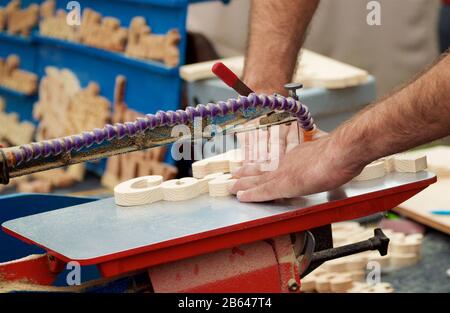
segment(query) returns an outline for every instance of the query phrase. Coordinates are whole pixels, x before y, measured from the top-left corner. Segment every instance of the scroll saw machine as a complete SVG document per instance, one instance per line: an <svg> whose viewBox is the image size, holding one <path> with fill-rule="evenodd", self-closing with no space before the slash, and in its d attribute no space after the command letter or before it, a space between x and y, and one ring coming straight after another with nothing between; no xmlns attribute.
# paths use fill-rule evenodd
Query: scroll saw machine
<svg viewBox="0 0 450 313"><path fill-rule="evenodd" d="M158 292L300 292L301 278L326 261L370 250L378 250L382 256L387 253L389 240L378 228L371 239L333 249L331 223L359 218L391 209L419 192L436 181L436 176L426 171L415 173L389 173L384 177L368 181L350 182L335 190L294 199L286 199L264 203L240 203L235 197L211 198L207 195L181 202L161 202L126 208L115 205L113 197L11 220L2 224L3 231L21 240L45 249L48 253L37 258L27 258L0 264L0 279L11 281L25 280L38 285L51 285L68 262L76 261L82 266L95 265L103 278L75 290L90 291L128 279L136 287L139 280L144 290ZM0 149L1 182L7 184L10 178L72 164L172 143L183 138L170 136L173 125L186 124L193 131L194 125L217 125L225 132L233 126L263 116L258 127L269 127L276 124L298 122L308 139L317 130L307 108L297 98L295 90L301 86L289 84L290 97L257 95L220 63L213 71L242 95L234 99L179 110L149 114L132 122L120 123L77 135L8 148ZM214 136L210 131L205 136Z"/></svg>

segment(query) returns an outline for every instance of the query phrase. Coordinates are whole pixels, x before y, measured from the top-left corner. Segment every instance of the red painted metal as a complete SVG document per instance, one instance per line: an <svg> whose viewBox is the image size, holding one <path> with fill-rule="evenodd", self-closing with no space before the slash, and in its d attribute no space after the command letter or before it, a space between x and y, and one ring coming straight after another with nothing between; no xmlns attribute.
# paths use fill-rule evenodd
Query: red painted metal
<svg viewBox="0 0 450 313"><path fill-rule="evenodd" d="M276 257L271 244L263 241L257 242L211 253L204 255L151 267L148 271L155 292L242 292L280 292L280 276Z"/></svg>
<svg viewBox="0 0 450 313"><path fill-rule="evenodd" d="M8 262L0 263L0 280L11 281L23 281L40 285L52 285L56 278L57 273L51 271L49 265L48 257L45 253L44 255L31 255L24 258Z"/></svg>
<svg viewBox="0 0 450 313"><path fill-rule="evenodd" d="M252 292L256 293L273 292L300 292L300 281L297 263L289 234L266 241L261 241L199 256L152 267L148 271L155 292L206 292L210 293L227 292ZM296 284L297 288L292 288L292 281Z"/></svg>
<svg viewBox="0 0 450 313"><path fill-rule="evenodd" d="M211 69L213 73L229 86L229 87L233 88L239 79L235 73L233 72L226 66L221 62L216 62L212 67Z"/></svg>

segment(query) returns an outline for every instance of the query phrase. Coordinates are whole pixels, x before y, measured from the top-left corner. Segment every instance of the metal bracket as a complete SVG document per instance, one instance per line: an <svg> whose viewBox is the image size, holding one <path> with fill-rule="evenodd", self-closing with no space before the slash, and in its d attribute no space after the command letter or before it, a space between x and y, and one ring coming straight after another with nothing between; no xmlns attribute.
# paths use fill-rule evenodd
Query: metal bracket
<svg viewBox="0 0 450 313"><path fill-rule="evenodd" d="M383 233L381 229L378 228L374 230L374 236L366 240L359 242L335 248L331 248L318 251L311 253L317 242L311 232L307 232L306 240L311 242L306 242L304 252L299 261L301 265L301 271L300 275L302 279L320 265L327 261L371 250L378 250L381 256L383 256L387 254L390 239ZM312 244L313 248L310 248Z"/></svg>

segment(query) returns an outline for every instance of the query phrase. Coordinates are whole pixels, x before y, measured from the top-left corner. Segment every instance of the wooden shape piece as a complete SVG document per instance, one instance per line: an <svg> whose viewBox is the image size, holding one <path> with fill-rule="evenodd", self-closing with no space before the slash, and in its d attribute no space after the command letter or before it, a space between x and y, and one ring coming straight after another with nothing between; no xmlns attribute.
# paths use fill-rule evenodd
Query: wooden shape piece
<svg viewBox="0 0 450 313"><path fill-rule="evenodd" d="M164 200L169 201L182 201L194 198L198 196L202 192L198 179L191 177L186 177L179 179L174 179L164 182L161 186L163 193Z"/></svg>
<svg viewBox="0 0 450 313"><path fill-rule="evenodd" d="M384 176L386 172L385 171L385 166L384 161L376 161L366 166L359 175L352 179L355 181L364 181L379 178Z"/></svg>
<svg viewBox="0 0 450 313"><path fill-rule="evenodd" d="M395 169L397 172L401 172L414 173L424 170L427 168L427 159L425 155L419 156L410 156L407 154L400 154L395 156L394 165L395 163Z"/></svg>
<svg viewBox="0 0 450 313"><path fill-rule="evenodd" d="M135 178L121 183L114 188L114 196L116 204L122 206L133 206L146 204L162 200L163 196L161 185L162 181L162 176L156 175L148 176Z"/></svg>
<svg viewBox="0 0 450 313"><path fill-rule="evenodd" d="M209 190L209 195L213 197L222 197L230 195L229 188L230 184L232 184L236 181L235 179L231 179L233 175L229 174L224 174L208 182Z"/></svg>

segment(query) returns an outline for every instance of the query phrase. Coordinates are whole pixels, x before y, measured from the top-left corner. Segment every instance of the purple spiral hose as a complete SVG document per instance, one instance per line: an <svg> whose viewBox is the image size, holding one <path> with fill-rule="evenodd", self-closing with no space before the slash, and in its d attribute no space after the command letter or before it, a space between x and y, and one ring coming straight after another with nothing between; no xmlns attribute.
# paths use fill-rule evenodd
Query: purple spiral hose
<svg viewBox="0 0 450 313"><path fill-rule="evenodd" d="M248 96L240 96L236 99L230 99L226 102L210 103L206 105L200 104L195 107L188 107L184 110L170 111L159 111L155 114L148 114L143 117L138 118L133 122L117 123L114 125L107 124L104 128L97 128L92 131L87 131L80 134L41 142L22 145L13 150L16 165L38 158L56 156L62 153L68 153L90 147L95 143L98 144L115 139L121 139L127 136L133 137L147 130L162 126L171 126L179 124L186 124L194 120L195 117L214 117L243 109L260 107L289 112L297 119L300 127L307 131L313 130L315 126L313 120L307 107L294 99L276 95L269 96L265 95L257 95L253 93Z"/></svg>

